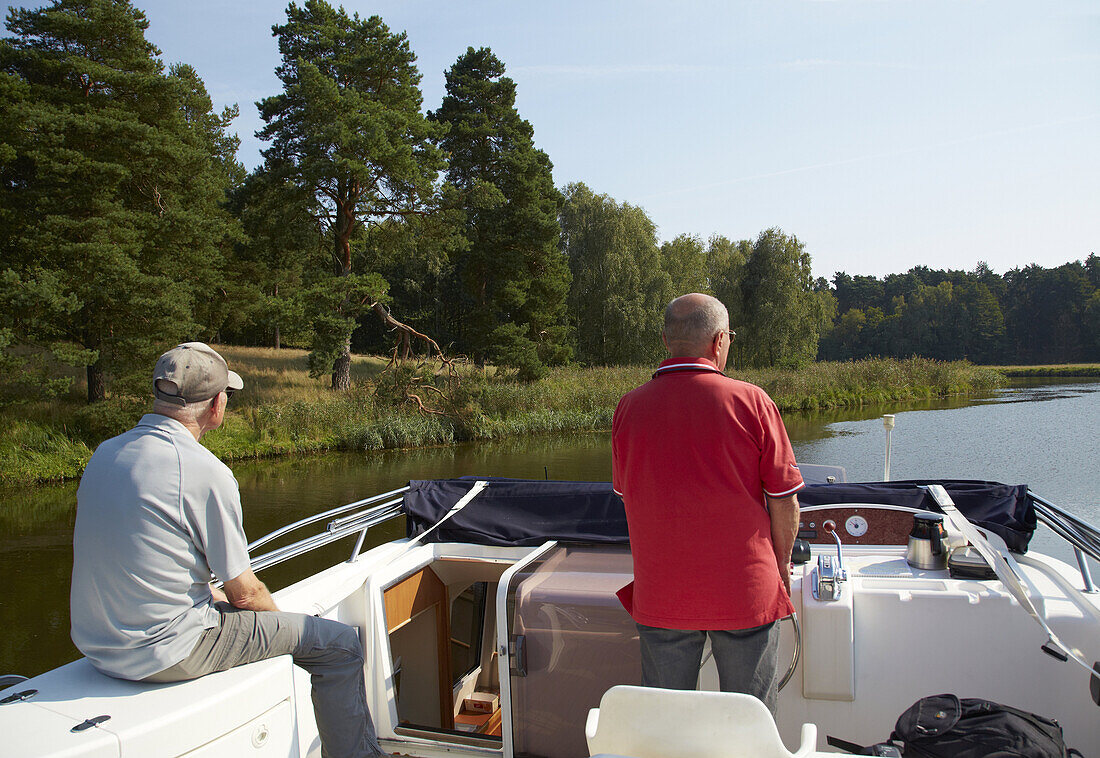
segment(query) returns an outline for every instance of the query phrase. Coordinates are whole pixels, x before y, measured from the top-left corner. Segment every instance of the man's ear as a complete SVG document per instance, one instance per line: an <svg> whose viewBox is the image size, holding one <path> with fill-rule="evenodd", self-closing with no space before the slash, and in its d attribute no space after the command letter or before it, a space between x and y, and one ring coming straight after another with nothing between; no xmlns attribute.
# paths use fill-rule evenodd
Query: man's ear
<svg viewBox="0 0 1100 758"><path fill-rule="evenodd" d="M722 332L720 331L713 336L710 345L710 357L715 360L720 355L721 349Z"/></svg>
<svg viewBox="0 0 1100 758"><path fill-rule="evenodd" d="M224 391L219 393L215 397L209 411L213 418L217 419L224 416L228 401L228 394Z"/></svg>

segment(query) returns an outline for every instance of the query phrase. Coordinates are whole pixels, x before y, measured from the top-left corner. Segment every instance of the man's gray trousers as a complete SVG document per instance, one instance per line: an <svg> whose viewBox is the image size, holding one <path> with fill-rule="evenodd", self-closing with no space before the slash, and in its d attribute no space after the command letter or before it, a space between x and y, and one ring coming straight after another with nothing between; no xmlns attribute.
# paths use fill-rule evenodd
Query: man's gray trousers
<svg viewBox="0 0 1100 758"><path fill-rule="evenodd" d="M237 666L287 654L311 675L313 704L324 758L368 758L384 754L379 746L365 697L362 646L354 628L339 622L298 613L240 610L220 602L221 624L205 631L193 651L186 659L144 680L148 682L173 682L193 679Z"/></svg>
<svg viewBox="0 0 1100 758"><path fill-rule="evenodd" d="M693 690L697 688L705 640L709 636L713 654L718 670L720 689L726 692L738 692L752 695L763 701L774 716L776 709L779 623L772 623L744 630L718 631L698 631L666 629L637 624L641 641L642 685L650 687Z"/></svg>

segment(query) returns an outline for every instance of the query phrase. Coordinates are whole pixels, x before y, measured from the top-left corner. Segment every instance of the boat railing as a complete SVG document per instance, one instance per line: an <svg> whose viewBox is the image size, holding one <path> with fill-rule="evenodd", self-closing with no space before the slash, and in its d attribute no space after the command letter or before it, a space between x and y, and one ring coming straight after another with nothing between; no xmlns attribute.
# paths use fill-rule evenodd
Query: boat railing
<svg viewBox="0 0 1100 758"><path fill-rule="evenodd" d="M1037 519L1069 543L1073 548L1086 593L1098 592L1093 582L1088 561L1089 556L1100 563L1100 530L1029 490L1029 495L1034 503Z"/></svg>
<svg viewBox="0 0 1100 758"><path fill-rule="evenodd" d="M407 486L360 500L304 518L273 531L248 544L250 554L257 548L294 532L307 526L331 519L320 532L275 549L252 559L251 565L252 571L259 571L284 562L333 542L358 533L358 537L349 559L352 563L359 555L368 530L372 527L401 515L402 494L410 488Z"/></svg>

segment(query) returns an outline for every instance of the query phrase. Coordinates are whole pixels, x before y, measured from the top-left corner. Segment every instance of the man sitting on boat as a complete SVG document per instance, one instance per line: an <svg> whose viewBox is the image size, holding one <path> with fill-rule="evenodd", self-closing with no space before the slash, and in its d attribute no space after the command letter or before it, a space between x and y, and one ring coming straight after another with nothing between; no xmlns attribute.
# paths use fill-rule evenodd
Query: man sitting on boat
<svg viewBox="0 0 1100 758"><path fill-rule="evenodd" d="M267 588L250 569L238 485L229 468L198 442L204 433L220 427L229 397L244 385L219 354L201 342L182 344L159 357L154 374L154 407L132 430L99 445L88 464L78 489L71 596L71 632L74 643L99 671L120 679L160 683L186 680L286 653L311 674L317 723L324 758L359 758L382 755L366 703L362 647L354 628L338 622L297 613L280 612ZM211 586L211 571L224 580L224 592Z"/></svg>
<svg viewBox="0 0 1100 758"><path fill-rule="evenodd" d="M761 388L723 375L732 338L727 310L717 298L693 293L673 300L666 310L662 339L672 357L661 364L651 381L622 397L613 420L613 486L624 499L634 566L634 582L619 593L640 634L643 685L672 689L696 689L705 639L709 636L722 690L755 695L774 713L777 693L778 620L794 612L790 600L790 557L798 526L797 491L804 486L783 422L774 403Z"/></svg>

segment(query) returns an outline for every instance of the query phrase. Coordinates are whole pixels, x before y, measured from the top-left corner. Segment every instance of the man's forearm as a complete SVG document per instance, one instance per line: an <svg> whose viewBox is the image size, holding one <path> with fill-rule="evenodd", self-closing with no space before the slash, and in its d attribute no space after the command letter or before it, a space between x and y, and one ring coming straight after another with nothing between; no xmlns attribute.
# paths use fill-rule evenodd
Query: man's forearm
<svg viewBox="0 0 1100 758"><path fill-rule="evenodd" d="M262 581L257 578L250 568L238 576L224 583L224 590L230 604L239 609L257 611L277 611L278 609L270 593Z"/></svg>
<svg viewBox="0 0 1100 758"><path fill-rule="evenodd" d="M767 497L771 524L771 535L777 563L783 570L789 565L794 542L798 532L799 516L799 507L796 493L788 496L779 498Z"/></svg>
<svg viewBox="0 0 1100 758"><path fill-rule="evenodd" d="M254 592L248 594L237 598L231 601L232 605L243 610L260 611L277 611L279 610L266 586L261 584Z"/></svg>

